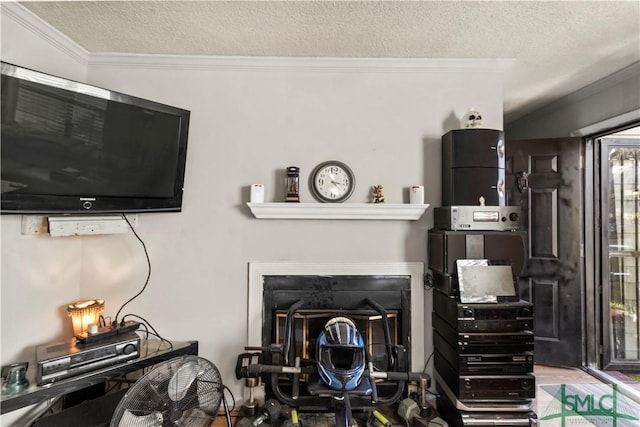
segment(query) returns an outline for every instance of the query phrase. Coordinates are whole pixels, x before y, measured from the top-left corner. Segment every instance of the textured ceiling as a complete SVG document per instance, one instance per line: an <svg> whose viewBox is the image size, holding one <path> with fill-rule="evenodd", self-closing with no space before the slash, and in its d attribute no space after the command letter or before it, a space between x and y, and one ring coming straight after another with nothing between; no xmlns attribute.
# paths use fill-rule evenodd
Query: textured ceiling
<svg viewBox="0 0 640 427"><path fill-rule="evenodd" d="M640 60L640 1L622 1L354 1L68 1L22 2L24 6L92 53L106 52L160 54L298 57L436 58L512 58L515 64L504 73L504 105L506 122Z"/></svg>

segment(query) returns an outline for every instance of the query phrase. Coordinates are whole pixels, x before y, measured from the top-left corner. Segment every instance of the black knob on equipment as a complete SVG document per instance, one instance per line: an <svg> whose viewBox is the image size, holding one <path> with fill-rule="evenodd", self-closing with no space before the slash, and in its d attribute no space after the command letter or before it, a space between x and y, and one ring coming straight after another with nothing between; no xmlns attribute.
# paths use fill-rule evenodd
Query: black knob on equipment
<svg viewBox="0 0 640 427"><path fill-rule="evenodd" d="M126 345L125 345L122 351L125 355L131 354L135 352L136 350L136 346L133 344L128 344Z"/></svg>

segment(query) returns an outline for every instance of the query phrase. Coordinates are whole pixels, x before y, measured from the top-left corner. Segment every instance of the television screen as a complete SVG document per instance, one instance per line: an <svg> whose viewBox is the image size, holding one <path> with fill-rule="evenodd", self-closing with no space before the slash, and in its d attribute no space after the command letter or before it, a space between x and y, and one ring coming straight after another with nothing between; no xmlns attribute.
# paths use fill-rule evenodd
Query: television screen
<svg viewBox="0 0 640 427"><path fill-rule="evenodd" d="M181 211L190 111L49 75L2 62L1 87L1 134L0 138L1 210L3 214L18 213L86 213L164 211Z"/></svg>

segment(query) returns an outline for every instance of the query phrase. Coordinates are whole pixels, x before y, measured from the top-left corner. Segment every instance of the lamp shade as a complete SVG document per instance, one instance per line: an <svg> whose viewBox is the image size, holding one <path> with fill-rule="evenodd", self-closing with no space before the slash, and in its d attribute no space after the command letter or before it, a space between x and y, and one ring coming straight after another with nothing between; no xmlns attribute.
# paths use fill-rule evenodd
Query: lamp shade
<svg viewBox="0 0 640 427"><path fill-rule="evenodd" d="M71 318L72 322L74 335L78 335L87 331L89 324L99 324L100 314L104 307L104 300L98 299L91 300L79 301L72 304L69 304L67 308L68 314Z"/></svg>

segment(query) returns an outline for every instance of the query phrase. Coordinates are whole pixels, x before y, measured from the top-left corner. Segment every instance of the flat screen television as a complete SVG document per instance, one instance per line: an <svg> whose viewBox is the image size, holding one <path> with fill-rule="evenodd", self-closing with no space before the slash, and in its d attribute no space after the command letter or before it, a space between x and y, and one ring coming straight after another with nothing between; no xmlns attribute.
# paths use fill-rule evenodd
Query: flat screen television
<svg viewBox="0 0 640 427"><path fill-rule="evenodd" d="M181 211L190 111L50 75L1 61L1 133L0 140L1 214L90 214L95 213L172 212Z"/></svg>

